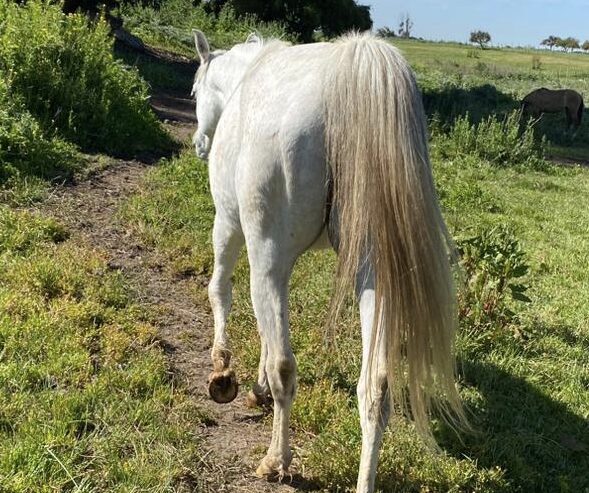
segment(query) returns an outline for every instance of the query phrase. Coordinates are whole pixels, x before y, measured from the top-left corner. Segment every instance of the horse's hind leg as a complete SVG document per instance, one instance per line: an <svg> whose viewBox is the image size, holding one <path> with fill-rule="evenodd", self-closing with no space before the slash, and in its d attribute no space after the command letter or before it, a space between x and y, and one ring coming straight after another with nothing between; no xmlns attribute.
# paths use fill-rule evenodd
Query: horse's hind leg
<svg viewBox="0 0 589 493"><path fill-rule="evenodd" d="M365 270L358 276L357 284L362 332L362 347L363 352L361 373L357 388L358 400L362 433L362 444L360 464L357 482L357 493L370 493L374 491L374 486L379 452L384 430L388 422L390 411L390 404L387 384L386 367L385 341L379 340L374 340L374 353L371 353L375 304L374 278L372 273Z"/></svg>
<svg viewBox="0 0 589 493"><path fill-rule="evenodd" d="M260 336L261 346L260 359L258 369L258 380L253 386L252 390L247 394L246 402L249 407L265 407L271 404L272 398L266 370L267 350L267 346L262 328L258 325L258 331Z"/></svg>
<svg viewBox="0 0 589 493"><path fill-rule="evenodd" d="M214 340L211 355L213 366L213 371L209 377L209 392L214 401L221 403L226 403L231 401L236 397L238 388L234 372L229 367L231 354L228 345L226 330L226 322L230 311L232 295L231 276L241 248L244 242L243 234L238 226L229 218L218 212L215 217L213 232L214 264L213 274L208 289L210 302L214 318Z"/></svg>
<svg viewBox="0 0 589 493"><path fill-rule="evenodd" d="M279 240L272 235L273 239L254 233L248 236L246 231L248 253L251 272L251 293L253 305L259 328L266 346L265 372L274 402L274 410L272 440L267 453L257 470L257 474L261 476L271 475L276 473L281 476L287 473L292 457L289 445L289 417L296 386L296 365L290 342L288 320L288 282L294 261L281 251Z"/></svg>

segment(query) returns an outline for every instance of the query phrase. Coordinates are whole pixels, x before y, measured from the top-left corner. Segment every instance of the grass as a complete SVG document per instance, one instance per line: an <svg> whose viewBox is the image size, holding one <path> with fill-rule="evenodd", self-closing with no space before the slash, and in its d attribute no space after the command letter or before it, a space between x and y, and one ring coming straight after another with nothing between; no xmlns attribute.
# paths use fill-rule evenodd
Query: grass
<svg viewBox="0 0 589 493"><path fill-rule="evenodd" d="M446 125L451 126L457 117L463 117L468 113L475 122L497 115L501 118L519 108L519 103L526 94L539 87L560 88L570 88L576 90L587 98L589 94L589 56L581 53L564 53L527 49L480 49L456 43L435 43L397 38L391 42L399 48L409 61L416 72L423 93L426 110L430 116L436 118ZM537 125L536 133L547 137L547 150L550 155L579 162L589 162L589 118L587 114L575 138L565 132L566 124L563 111L562 115L545 115ZM533 59L540 59L540 69L532 69Z"/></svg>
<svg viewBox="0 0 589 493"><path fill-rule="evenodd" d="M517 152L504 153L518 140L501 123L523 94L539 85L570 86L587 95L587 57L513 50L485 50L478 53L463 45L395 40L416 68L432 125L435 175L447 222L458 241L483 235L489 228L508 227L515 233L530 271L523 280L532 303L504 300L512 314L501 327L464 326L458 342L462 394L479 434L463 437L463 444L442 423L434 422L434 431L444 452L436 456L422 446L410 424L397 418L386 433L379 469L380 491L483 492L583 491L589 487L589 325L589 238L589 212L580 199L589 193L589 171L577 168L558 169L545 164L531 136ZM41 491L175 491L200 487L199 440L195 426L204 416L172 380L149 313L135 302L133 294L121 274L110 271L100 253L68 241L68 231L54 221L0 206L0 489L12 492ZM328 491L344 491L354 485L358 465L360 438L355 392L360 363L360 341L356 307L346 307L333 340L323 332L335 261L333 253L314 251L301 257L291 280L290 309L293 345L299 368L299 391L293 410L293 426L305 440L297 450L306 472ZM149 173L144 189L127 203L122 214L142 240L166 252L175 270L210 274L212 263L210 232L214 210L209 194L206 165L187 151ZM72 173L77 167L66 127L46 129L53 99L45 94L33 105L26 91L8 105L0 87L0 144L0 161L6 174L2 199L42 196L43 180ZM128 28L159 46L193 54L189 28L200 27L209 33L216 48L244 39L254 21L237 24L227 10L223 21L206 18L184 0L172 0L157 12L150 7L122 7ZM57 9L33 1L23 10L0 0L0 13L10 12L13 20L27 11L34 17L14 30L0 30L4 59L13 63L20 51L15 41L37 26L30 39L40 41L41 75L56 69L58 76L32 79L34 64L15 64L23 78L57 90L65 70L42 49L68 49L60 34L90 33L80 17L63 20ZM243 256L235 272L235 298L230 330L241 382L253 382L259 357L256 325L249 297L248 266ZM537 129L549 139L548 152L574 160L589 156L587 123L573 142L558 130L558 118L546 119ZM156 87L180 89L189 78L170 76L163 69L141 61L138 69ZM116 80L133 82L128 88L138 108L145 108L146 87L131 70L127 80L118 61L111 66ZM100 23L89 37L104 48L104 26ZM65 31L52 29L47 20L56 17ZM540 57L540 69L531 69L532 57ZM128 123L120 138L133 139ZM280 34L280 26L272 25L267 32ZM94 47L80 48L79 52L92 55ZM196 294L204 302L204 289Z"/></svg>
<svg viewBox="0 0 589 493"><path fill-rule="evenodd" d="M34 0L23 5L0 0L0 273L0 491L14 493L68 491L84 492L125 491L171 492L201 489L201 444L197 425L207 418L173 378L154 324L155 316L135 301L135 294L121 273L110 269L102 253L69 238L70 232L54 220L10 207L45 198L51 182L68 180L75 174L81 178L113 160L105 155L84 156L80 149L131 155L141 151L158 152L170 142L147 103L147 85L136 72L115 59L105 21L89 24L84 15L63 15L60 6Z"/></svg>
<svg viewBox="0 0 589 493"><path fill-rule="evenodd" d="M542 171L498 167L470 155L454 159L436 160L435 172L447 219L457 239L469 237L494 225L508 225L517 233L532 272L526 279L532 303L509 302L517 316L500 336L481 339L465 331L459 340L463 397L473 414L473 422L481 434L465 438L463 445L439 422L434 426L445 453L437 456L424 449L407 423L397 420L386 434L379 471L381 491L578 491L589 486L588 469L589 368L588 285L588 243L589 213L577 200L589 192L589 171L548 167ZM308 252L299 260L290 284L291 333L299 370L299 390L293 411L293 426L306 436L301 453L305 469L329 491L343 491L354 483L357 470L360 438L354 391L360 363L359 328L354 307L349 307L339 325L335 341L329 341L323 330L335 259L330 252ZM211 272L211 254L208 236L213 215L206 180L206 165L187 153L151 173L144 192L130 202L124 214L144 240L170 253L179 269L191 264L201 272ZM247 264L243 257L236 270L234 305L230 330L241 380L251 383L255 378L258 356L256 326L249 298Z"/></svg>
<svg viewBox="0 0 589 493"><path fill-rule="evenodd" d="M54 221L0 206L0 482L3 491L17 492L34 491L175 491L188 481L198 482L198 439L194 428L202 416L192 403L171 381L163 351L158 344L155 330L148 313L134 302L128 286L120 274L108 270L100 254L67 242L68 232Z"/></svg>

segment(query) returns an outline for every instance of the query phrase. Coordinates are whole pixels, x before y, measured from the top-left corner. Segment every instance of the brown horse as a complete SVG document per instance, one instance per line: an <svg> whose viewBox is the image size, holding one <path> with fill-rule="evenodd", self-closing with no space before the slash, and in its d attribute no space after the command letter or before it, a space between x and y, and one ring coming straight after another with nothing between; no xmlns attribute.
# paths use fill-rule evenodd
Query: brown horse
<svg viewBox="0 0 589 493"><path fill-rule="evenodd" d="M542 113L556 113L564 111L567 119L567 129L573 128L576 130L581 124L584 108L583 97L577 92L570 89L556 90L552 90L545 88L540 88L529 93L522 101L522 110L524 114L528 114L535 118L539 118Z"/></svg>

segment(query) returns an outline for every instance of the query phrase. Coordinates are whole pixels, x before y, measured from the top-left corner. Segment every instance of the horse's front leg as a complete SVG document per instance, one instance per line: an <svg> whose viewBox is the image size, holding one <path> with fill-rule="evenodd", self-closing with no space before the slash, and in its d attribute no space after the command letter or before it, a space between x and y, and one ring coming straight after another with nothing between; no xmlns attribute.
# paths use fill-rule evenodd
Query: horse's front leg
<svg viewBox="0 0 589 493"><path fill-rule="evenodd" d="M294 261L283 255L275 241L255 234L247 242L251 273L251 293L254 310L266 348L265 361L265 372L274 402L272 441L266 455L256 471L259 476L277 474L282 477L287 473L293 456L289 446L289 417L296 386L296 364L290 343L288 317L288 282Z"/></svg>
<svg viewBox="0 0 589 493"><path fill-rule="evenodd" d="M231 308L232 294L231 276L244 240L242 232L232 219L221 212L216 213L213 231L214 265L213 274L208 288L209 298L214 318L214 340L211 355L213 366L213 371L209 377L209 394L217 403L229 403L237 396L238 387L236 377L230 366L231 353L229 349L228 340L226 332L226 323Z"/></svg>
<svg viewBox="0 0 589 493"><path fill-rule="evenodd" d="M365 269L358 275L357 284L357 293L359 301L362 335L362 367L357 389L359 409L362 433L362 444L360 465L357 481L357 493L372 493L374 488L379 452L384 430L388 422L390 411L390 401L387 387L385 341L375 338L373 342L375 302L374 279L373 274Z"/></svg>

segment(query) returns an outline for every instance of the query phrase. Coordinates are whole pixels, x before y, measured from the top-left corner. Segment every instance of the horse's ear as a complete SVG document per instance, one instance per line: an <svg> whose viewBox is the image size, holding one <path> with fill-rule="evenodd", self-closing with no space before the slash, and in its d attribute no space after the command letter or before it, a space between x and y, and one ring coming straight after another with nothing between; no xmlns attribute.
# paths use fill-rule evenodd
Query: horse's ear
<svg viewBox="0 0 589 493"><path fill-rule="evenodd" d="M201 64L205 63L209 60L210 56L210 49L209 44L204 34L200 30L193 29L192 31L193 33L196 51L199 57Z"/></svg>
<svg viewBox="0 0 589 493"><path fill-rule="evenodd" d="M261 42L261 38L257 32L251 32L246 39L245 43L247 44L250 43L259 43Z"/></svg>

